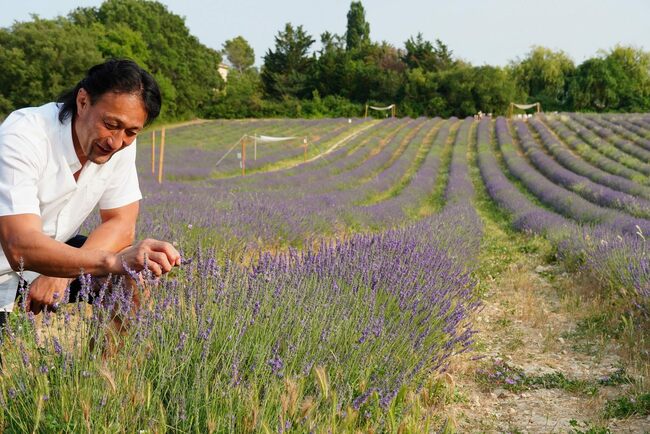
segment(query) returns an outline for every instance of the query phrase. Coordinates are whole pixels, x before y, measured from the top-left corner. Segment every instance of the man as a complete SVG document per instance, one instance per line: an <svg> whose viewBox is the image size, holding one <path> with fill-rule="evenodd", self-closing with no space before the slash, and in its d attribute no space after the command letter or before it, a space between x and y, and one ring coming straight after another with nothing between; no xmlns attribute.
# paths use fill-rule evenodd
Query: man
<svg viewBox="0 0 650 434"><path fill-rule="evenodd" d="M134 243L135 227L141 197L135 165L135 141L139 132L159 115L161 104L160 91L153 77L134 62L127 60L110 60L102 64L93 66L73 90L62 96L59 102L12 112L0 127L0 242L3 253L0 257L0 312L10 312L13 308L19 282L19 271L24 270L24 279L31 282L25 307L36 314L46 307L53 307L62 299L67 287L74 288L81 271L96 276L128 274L126 268L137 271L143 270L146 265L157 277L180 264L180 255L172 245L163 241L148 239ZM86 237L76 235L82 223L98 203L102 223Z"/></svg>

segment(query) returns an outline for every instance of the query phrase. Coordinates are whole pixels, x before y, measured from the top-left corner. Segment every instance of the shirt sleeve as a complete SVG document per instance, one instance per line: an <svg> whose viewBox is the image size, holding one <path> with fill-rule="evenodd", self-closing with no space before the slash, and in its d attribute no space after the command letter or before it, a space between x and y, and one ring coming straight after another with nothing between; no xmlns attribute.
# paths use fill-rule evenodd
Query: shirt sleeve
<svg viewBox="0 0 650 434"><path fill-rule="evenodd" d="M118 208L140 200L142 196L139 185L136 167L136 143L134 143L114 156L119 157L114 170L108 182L108 185L101 197L99 203L100 209L109 209Z"/></svg>
<svg viewBox="0 0 650 434"><path fill-rule="evenodd" d="M40 216L40 202L38 198L38 182L40 175L43 157L43 150L47 147L38 141L47 141L45 134L41 134L31 125L23 125L22 119L16 122L6 123L0 130L0 216L23 214L35 214ZM24 132L18 132L24 127Z"/></svg>

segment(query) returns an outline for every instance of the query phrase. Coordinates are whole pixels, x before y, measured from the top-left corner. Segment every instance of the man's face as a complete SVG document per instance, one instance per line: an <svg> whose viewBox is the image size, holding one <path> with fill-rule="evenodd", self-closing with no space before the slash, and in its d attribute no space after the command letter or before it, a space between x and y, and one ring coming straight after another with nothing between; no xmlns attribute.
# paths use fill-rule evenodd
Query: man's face
<svg viewBox="0 0 650 434"><path fill-rule="evenodd" d="M104 164L117 152L132 143L143 127L147 117L147 113L141 96L137 94L108 92L102 95L95 101L91 101L89 94L82 87L77 94L77 114L74 121L73 136L75 149L82 165L87 159L97 164Z"/></svg>

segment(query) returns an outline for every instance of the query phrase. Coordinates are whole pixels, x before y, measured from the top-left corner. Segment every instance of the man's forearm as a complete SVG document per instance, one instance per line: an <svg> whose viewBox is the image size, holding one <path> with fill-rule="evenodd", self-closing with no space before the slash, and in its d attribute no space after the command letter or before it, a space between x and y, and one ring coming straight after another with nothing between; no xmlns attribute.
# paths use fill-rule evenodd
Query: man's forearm
<svg viewBox="0 0 650 434"><path fill-rule="evenodd" d="M84 250L85 255L90 255L89 260L94 257L92 250L97 250L109 253L116 253L129 246L133 243L135 229L133 225L118 218L113 218L102 223L89 234L86 240L80 249ZM74 276L59 276L48 273L40 273L52 277L77 277L82 269L87 273L98 275L109 274L104 272L99 273L92 271L93 267L88 266L77 269Z"/></svg>
<svg viewBox="0 0 650 434"><path fill-rule="evenodd" d="M52 239L40 231L33 231L8 240L9 246L5 253L11 252L11 256L7 255L13 269L17 271L22 263L23 269L34 271L47 276L58 277L77 277L81 271L100 276L118 271L118 257L113 253L105 250L89 247L82 250Z"/></svg>
<svg viewBox="0 0 650 434"><path fill-rule="evenodd" d="M81 248L85 250L97 249L109 252L116 253L133 244L135 233L135 225L126 219L112 218L102 223L89 234L87 239Z"/></svg>

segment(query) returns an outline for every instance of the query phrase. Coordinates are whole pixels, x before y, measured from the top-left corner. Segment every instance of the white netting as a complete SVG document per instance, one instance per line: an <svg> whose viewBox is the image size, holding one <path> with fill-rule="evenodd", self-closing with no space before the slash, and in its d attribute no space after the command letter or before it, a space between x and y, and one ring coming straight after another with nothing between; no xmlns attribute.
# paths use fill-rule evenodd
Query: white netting
<svg viewBox="0 0 650 434"><path fill-rule="evenodd" d="M391 105L384 107L369 106L367 107L374 110L383 111L390 110L394 108L395 106L395 104L391 104Z"/></svg>
<svg viewBox="0 0 650 434"><path fill-rule="evenodd" d="M526 110L538 106L538 103L528 104L519 104L513 103L513 106L522 110Z"/></svg>
<svg viewBox="0 0 650 434"><path fill-rule="evenodd" d="M277 137L260 135L251 137L259 143L269 143L285 141L297 139L299 137Z"/></svg>

